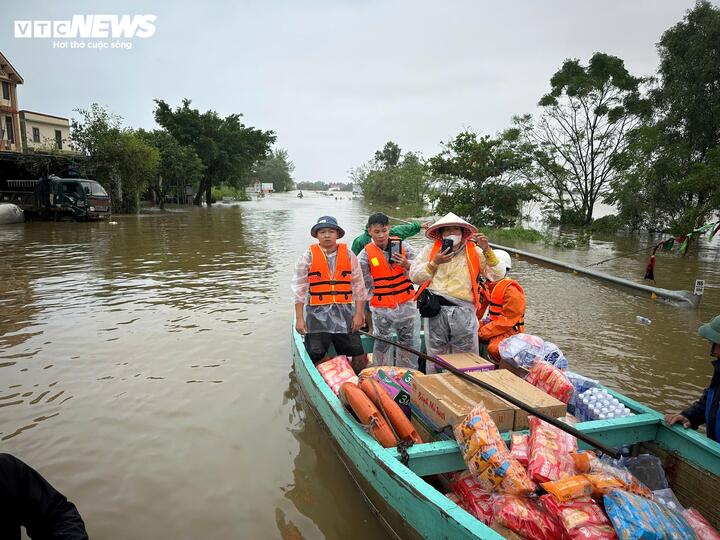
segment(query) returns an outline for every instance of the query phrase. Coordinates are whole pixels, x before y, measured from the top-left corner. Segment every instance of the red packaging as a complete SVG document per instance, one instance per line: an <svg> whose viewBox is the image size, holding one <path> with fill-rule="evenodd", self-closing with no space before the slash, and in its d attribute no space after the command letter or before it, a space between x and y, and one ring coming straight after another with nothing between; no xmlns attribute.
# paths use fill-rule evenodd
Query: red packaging
<svg viewBox="0 0 720 540"><path fill-rule="evenodd" d="M532 415L529 419L530 428L528 472L532 480L539 483L548 482L570 477L575 475L575 467L573 458L570 454L577 451L577 442L576 438L545 422Z"/></svg>
<svg viewBox="0 0 720 540"><path fill-rule="evenodd" d="M704 540L720 540L720 534L702 515L697 509L689 508L682 512L682 516L687 522L693 530L698 538Z"/></svg>
<svg viewBox="0 0 720 540"><path fill-rule="evenodd" d="M575 391L573 385L561 370L549 363L542 361L538 361L533 364L526 378L528 382L539 388L548 394L567 404Z"/></svg>
<svg viewBox="0 0 720 540"><path fill-rule="evenodd" d="M511 436L511 456L517 460L522 466L527 467L528 462L529 444L529 435L520 433L513 433Z"/></svg>
<svg viewBox="0 0 720 540"><path fill-rule="evenodd" d="M474 488L469 491L468 497L463 500L465 509L477 519L488 525L493 521L493 494L483 490Z"/></svg>
<svg viewBox="0 0 720 540"><path fill-rule="evenodd" d="M338 395L340 387L346 382L358 383L358 379L346 356L341 355L316 365L318 371L325 381L336 395Z"/></svg>
<svg viewBox="0 0 720 540"><path fill-rule="evenodd" d="M493 507L494 522L499 524L515 532L524 538L536 540L556 540L562 538L562 529L557 519L544 508L537 499L508 495L500 495L495 500Z"/></svg>
<svg viewBox="0 0 720 540"><path fill-rule="evenodd" d="M541 503L547 511L558 519L562 532L561 538L565 540L617 540L617 535L611 523L599 505L589 497L560 503L555 496L547 494L540 497Z"/></svg>

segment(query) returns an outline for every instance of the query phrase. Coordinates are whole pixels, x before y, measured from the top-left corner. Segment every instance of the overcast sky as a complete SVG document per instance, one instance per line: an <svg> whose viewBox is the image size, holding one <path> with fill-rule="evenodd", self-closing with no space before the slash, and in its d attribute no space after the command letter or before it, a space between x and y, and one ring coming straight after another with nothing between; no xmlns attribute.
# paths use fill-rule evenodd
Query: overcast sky
<svg viewBox="0 0 720 540"><path fill-rule="evenodd" d="M346 181L348 170L364 162L388 140L429 157L440 151L440 143L468 127L491 135L507 127L513 114L534 113L538 99L549 87L549 79L567 57L586 61L596 50L618 55L634 75L654 74L658 61L656 45L663 31L680 20L694 2L686 0L638 0L572 1L560 0L432 2L334 1L294 1L238 2L205 0L164 2L133 1L111 2L36 1L12 2L1 0L0 48L26 81L18 90L20 108L72 118L74 109L96 102L106 105L133 127L154 128L153 99L160 98L175 106L186 96L201 110L214 109L220 114L243 113L245 124L277 132L277 146L287 149L295 166L295 180ZM52 40L14 38L13 20L69 19L75 14L156 14L156 34L149 39L134 38L131 50L52 49Z"/></svg>

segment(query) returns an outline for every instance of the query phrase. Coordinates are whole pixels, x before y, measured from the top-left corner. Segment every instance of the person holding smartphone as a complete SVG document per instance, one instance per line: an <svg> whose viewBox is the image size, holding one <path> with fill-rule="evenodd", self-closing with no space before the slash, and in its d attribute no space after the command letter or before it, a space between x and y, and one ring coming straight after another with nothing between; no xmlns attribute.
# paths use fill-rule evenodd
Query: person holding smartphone
<svg viewBox="0 0 720 540"><path fill-rule="evenodd" d="M505 268L491 249L485 236L477 233L477 228L450 212L427 229L426 235L433 243L425 247L412 263L409 274L412 281L417 284L422 284L421 289L431 296L438 308L425 316L425 343L427 353L432 356L449 353L470 352L479 354L477 311L481 305L479 282L481 276L492 281L500 280L505 275ZM434 364L426 366L428 373L437 371ZM477 243L469 241L474 237Z"/></svg>
<svg viewBox="0 0 720 540"><path fill-rule="evenodd" d="M390 235L389 217L378 212L369 217L367 227L371 240L363 249L358 256L368 295L374 333L390 340L395 332L399 343L415 349L420 348L420 317L414 299L415 289L408 277L409 267L417 252L399 238ZM374 346L373 359L377 365L391 365L418 369L418 357L376 339Z"/></svg>

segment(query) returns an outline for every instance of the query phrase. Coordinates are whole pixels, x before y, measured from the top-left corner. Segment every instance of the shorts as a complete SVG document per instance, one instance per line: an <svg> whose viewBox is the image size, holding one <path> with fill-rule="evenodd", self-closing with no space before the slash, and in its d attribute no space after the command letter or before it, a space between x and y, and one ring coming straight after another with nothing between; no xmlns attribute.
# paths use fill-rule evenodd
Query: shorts
<svg viewBox="0 0 720 540"><path fill-rule="evenodd" d="M359 334L319 332L320 333L308 333L305 337L305 347L313 363L317 363L324 358L331 344L333 345L337 354L353 357L365 354L361 339Z"/></svg>

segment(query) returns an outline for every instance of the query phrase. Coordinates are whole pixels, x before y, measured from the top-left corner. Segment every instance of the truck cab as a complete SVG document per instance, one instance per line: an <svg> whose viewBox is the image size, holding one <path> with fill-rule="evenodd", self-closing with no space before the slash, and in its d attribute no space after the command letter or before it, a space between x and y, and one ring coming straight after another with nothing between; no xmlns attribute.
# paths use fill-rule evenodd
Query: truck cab
<svg viewBox="0 0 720 540"><path fill-rule="evenodd" d="M81 178L61 178L54 175L38 180L35 190L35 212L45 219L61 220L65 219L76 220L97 220L109 217L111 200L109 195L101 185L93 180Z"/></svg>

